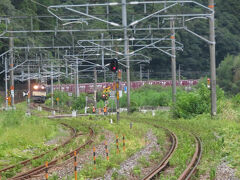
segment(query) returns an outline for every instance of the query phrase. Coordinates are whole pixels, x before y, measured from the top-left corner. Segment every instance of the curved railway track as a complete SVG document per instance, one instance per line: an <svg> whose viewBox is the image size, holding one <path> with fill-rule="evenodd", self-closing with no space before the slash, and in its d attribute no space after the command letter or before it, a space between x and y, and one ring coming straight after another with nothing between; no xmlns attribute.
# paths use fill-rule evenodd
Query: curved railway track
<svg viewBox="0 0 240 180"><path fill-rule="evenodd" d="M189 180L194 173L200 161L202 154L202 143L200 138L194 134L192 135L195 137L196 149L191 161L188 165L184 172L182 173L178 179L179 180Z"/></svg>
<svg viewBox="0 0 240 180"><path fill-rule="evenodd" d="M169 161L177 147L178 142L177 139L176 135L168 129L155 125L154 126L158 128L163 128L169 135L171 139L171 146L166 154L162 159L158 166L155 168L148 174L142 179L144 180L149 180L154 178L162 171L168 166ZM194 173L200 161L202 154L202 143L200 138L196 135L192 133L190 133L194 136L196 145L195 152L190 162L187 167L177 180L189 180Z"/></svg>
<svg viewBox="0 0 240 180"><path fill-rule="evenodd" d="M159 164L156 168L155 168L148 174L142 179L144 180L148 180L154 178L156 176L163 170L168 166L169 161L171 158L173 154L176 149L178 144L178 140L176 135L168 129L166 128L161 127L154 125L154 126L158 128L162 128L169 134L171 141L171 146L168 151Z"/></svg>
<svg viewBox="0 0 240 180"><path fill-rule="evenodd" d="M76 137L80 135L83 135L81 134L77 134L75 129L68 125L64 123L60 123L64 126L70 129L71 131L71 137L70 137L64 142L62 144L58 146L53 149L41 154L30 159L25 160L18 163L14 165L6 167L6 168L0 170L0 173L5 172L9 170L13 169L18 166L21 165L26 166L30 164L32 160L36 160L40 158L53 151L57 151L59 148L63 147L69 143Z"/></svg>
<svg viewBox="0 0 240 180"><path fill-rule="evenodd" d="M93 129L90 128L89 138L87 142L86 142L82 145L68 153L65 154L60 157L57 158L53 160L48 163L48 170L53 168L57 166L60 161L61 163L70 159L74 156L74 152L76 151L77 153L81 150L85 148L87 145L92 143L93 142L92 137L94 136L94 132ZM46 169L45 165L41 165L26 172L21 173L9 179L14 180L18 180L29 179L37 176L44 172L45 172Z"/></svg>

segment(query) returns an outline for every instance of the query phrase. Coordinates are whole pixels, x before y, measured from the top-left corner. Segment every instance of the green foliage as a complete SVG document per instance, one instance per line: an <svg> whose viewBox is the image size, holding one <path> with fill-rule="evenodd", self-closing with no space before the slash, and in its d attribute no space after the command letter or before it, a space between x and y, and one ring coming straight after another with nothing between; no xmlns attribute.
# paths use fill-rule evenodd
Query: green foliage
<svg viewBox="0 0 240 180"><path fill-rule="evenodd" d="M3 98L0 94L0 105L4 103L4 96Z"/></svg>
<svg viewBox="0 0 240 180"><path fill-rule="evenodd" d="M85 93L81 93L79 97L75 97L72 103L72 109L76 110L80 110L84 108L86 104L86 94Z"/></svg>
<svg viewBox="0 0 240 180"><path fill-rule="evenodd" d="M229 94L235 94L239 93L240 87L240 55L238 56L234 56L228 55L221 63L217 70L218 78L218 82L219 86L223 88L223 90Z"/></svg>
<svg viewBox="0 0 240 180"><path fill-rule="evenodd" d="M132 112L133 111L135 111L138 107L147 106L155 106L153 107L160 106L166 106L170 105L171 99L171 92L170 88L164 88L160 86L148 86L148 85L140 88L131 92L131 105L133 108ZM122 95L124 96L120 98L120 106L123 107L127 107L127 95L125 94Z"/></svg>
<svg viewBox="0 0 240 180"><path fill-rule="evenodd" d="M1 138L0 147L0 167L2 167L5 161L10 164L20 161L24 160L31 157L35 154L45 151L48 148L42 143L49 140L55 136L57 131L56 124L44 118L34 117L36 116L26 117L25 115L25 111L20 110L14 111L1 112L0 121L0 140ZM19 168L17 168L10 171L5 174L7 177L11 176L15 174Z"/></svg>
<svg viewBox="0 0 240 180"><path fill-rule="evenodd" d="M240 93L236 94L232 99L233 103L236 105L240 105Z"/></svg>
<svg viewBox="0 0 240 180"><path fill-rule="evenodd" d="M172 109L174 117L181 118L190 118L197 115L205 113L210 113L211 107L211 101L210 96L211 98L211 92L206 85L206 83L201 83L195 91L191 92L181 91L177 93L177 99L175 107L172 107ZM217 87L217 95L218 101L220 101L224 99L224 91Z"/></svg>
<svg viewBox="0 0 240 180"><path fill-rule="evenodd" d="M71 97L69 97L67 92L58 91L54 91L54 98L53 96L55 104L57 104L57 98L59 98L59 104L61 105L65 105L63 104L67 105L69 102L70 100L71 102Z"/></svg>

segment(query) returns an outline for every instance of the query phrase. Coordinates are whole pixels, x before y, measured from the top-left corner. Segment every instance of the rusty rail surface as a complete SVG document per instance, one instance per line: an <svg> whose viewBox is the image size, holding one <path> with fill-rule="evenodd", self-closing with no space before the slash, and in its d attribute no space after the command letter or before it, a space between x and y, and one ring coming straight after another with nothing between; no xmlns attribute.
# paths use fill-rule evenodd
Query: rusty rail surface
<svg viewBox="0 0 240 180"><path fill-rule="evenodd" d="M184 171L180 176L178 179L179 180L189 180L194 173L200 161L202 154L202 146L201 139L197 136L193 134L194 138L195 136L196 149L191 161L188 165L186 169Z"/></svg>
<svg viewBox="0 0 240 180"><path fill-rule="evenodd" d="M148 174L142 179L144 180L149 180L156 176L158 174L167 167L168 163L177 147L178 143L178 140L176 135L172 132L166 128L161 127L154 125L155 127L165 129L165 131L169 134L171 141L171 146L167 153L163 158L157 167L155 168Z"/></svg>

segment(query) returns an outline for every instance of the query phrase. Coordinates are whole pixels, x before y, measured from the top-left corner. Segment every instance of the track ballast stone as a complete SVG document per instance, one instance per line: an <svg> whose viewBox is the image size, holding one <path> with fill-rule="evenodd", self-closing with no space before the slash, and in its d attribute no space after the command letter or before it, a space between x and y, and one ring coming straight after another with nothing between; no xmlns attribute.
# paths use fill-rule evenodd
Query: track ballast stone
<svg viewBox="0 0 240 180"><path fill-rule="evenodd" d="M151 129L146 135L146 138L147 142L146 146L132 156L128 159L124 161L124 162L120 164L120 168L119 170L113 169L107 171L104 176L104 180L111 180L111 178L114 172L122 176L124 176L128 179L136 179L132 176L132 172L133 168L139 164L138 161L140 158L145 157L147 161L149 158L149 157L153 151L160 151L160 148L158 143L157 142L157 138L153 133Z"/></svg>
<svg viewBox="0 0 240 180"><path fill-rule="evenodd" d="M217 169L216 176L216 180L239 180L239 179L235 177L235 170L229 167L229 166L226 162L222 162L218 167Z"/></svg>

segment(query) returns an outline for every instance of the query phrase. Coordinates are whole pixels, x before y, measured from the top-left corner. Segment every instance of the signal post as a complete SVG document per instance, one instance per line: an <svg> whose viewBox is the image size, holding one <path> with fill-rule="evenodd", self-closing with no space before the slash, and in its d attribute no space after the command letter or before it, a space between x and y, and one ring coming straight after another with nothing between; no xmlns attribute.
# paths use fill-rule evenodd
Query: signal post
<svg viewBox="0 0 240 180"><path fill-rule="evenodd" d="M119 110L120 112L119 107L119 82L121 79L121 71L119 70L118 72L116 86L116 91L117 105L117 109L116 107L117 111L117 124L119 121L120 116L119 118L120 114Z"/></svg>

